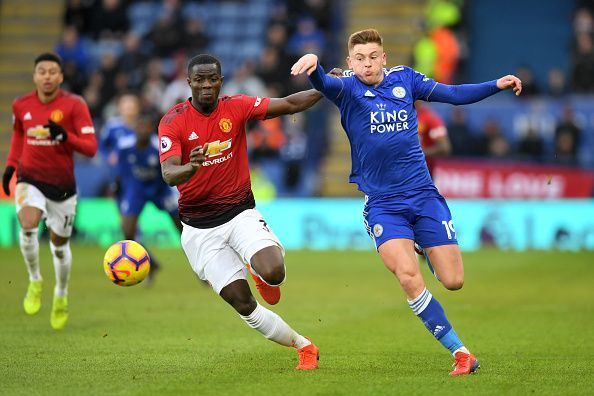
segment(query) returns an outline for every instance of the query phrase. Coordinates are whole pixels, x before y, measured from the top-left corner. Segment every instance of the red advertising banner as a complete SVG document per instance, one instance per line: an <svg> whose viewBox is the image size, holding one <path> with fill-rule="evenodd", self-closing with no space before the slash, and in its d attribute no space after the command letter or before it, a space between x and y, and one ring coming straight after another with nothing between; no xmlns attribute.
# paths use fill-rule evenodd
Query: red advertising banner
<svg viewBox="0 0 594 396"><path fill-rule="evenodd" d="M447 198L532 199L581 198L593 197L594 193L594 172L576 168L531 164L519 162L491 162L472 160L440 160L435 162L433 173L434 180L441 194Z"/></svg>

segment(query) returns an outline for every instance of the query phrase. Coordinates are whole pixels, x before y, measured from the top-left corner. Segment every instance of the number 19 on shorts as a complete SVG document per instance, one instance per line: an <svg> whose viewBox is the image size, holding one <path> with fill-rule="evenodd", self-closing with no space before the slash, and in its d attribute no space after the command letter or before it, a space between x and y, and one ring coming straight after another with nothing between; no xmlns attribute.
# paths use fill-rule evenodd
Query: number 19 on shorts
<svg viewBox="0 0 594 396"><path fill-rule="evenodd" d="M445 228L445 230L447 234L448 239L452 239L452 234L455 234L456 232L453 226L453 221L451 220L447 221L445 220L441 222Z"/></svg>

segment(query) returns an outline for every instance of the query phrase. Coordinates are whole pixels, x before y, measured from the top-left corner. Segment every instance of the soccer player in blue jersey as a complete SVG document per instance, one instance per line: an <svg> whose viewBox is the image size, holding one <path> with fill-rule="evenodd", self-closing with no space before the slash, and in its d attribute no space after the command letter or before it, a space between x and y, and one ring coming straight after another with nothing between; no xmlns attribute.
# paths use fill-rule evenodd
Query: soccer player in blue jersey
<svg viewBox="0 0 594 396"><path fill-rule="evenodd" d="M417 134L417 119L414 104L415 100L443 102L459 105L477 102L502 90L511 88L518 96L522 90L521 80L511 75L480 84L456 85L441 84L408 67L402 66L385 69L386 57L378 30L367 29L352 34L349 39L347 61L351 70L339 78L326 75L315 54L307 54L300 58L291 69L293 76L307 72L311 83L340 109L342 123L351 144L352 171L349 182L357 183L360 190L366 194L364 214L366 226L386 267L397 277L406 295L411 308L437 340L454 355L456 365L450 375L463 375L473 373L479 366L479 362L463 344L447 318L441 305L426 288L415 255L414 240L423 248L442 284L451 291L462 288L464 277L463 264L449 208L431 180Z"/></svg>
<svg viewBox="0 0 594 396"><path fill-rule="evenodd" d="M151 202L158 208L168 213L180 233L183 228L179 219L177 202L178 196L177 192L165 183L162 178L159 157L159 143L157 134L154 132L155 121L149 115L139 115L132 135L126 135L119 137L114 152L117 163L117 176L121 182L118 195L118 203L122 224L122 229L125 239L136 239L139 217L146 203ZM155 272L160 266L151 253L151 269L148 280L152 280Z"/></svg>
<svg viewBox="0 0 594 396"><path fill-rule="evenodd" d="M110 118L102 128L99 141L99 151L102 156L110 167L114 167L117 162L117 156L116 154L118 141L122 138L135 135L135 129L140 113L140 99L134 94L128 93L121 96L118 100L117 104L118 116Z"/></svg>

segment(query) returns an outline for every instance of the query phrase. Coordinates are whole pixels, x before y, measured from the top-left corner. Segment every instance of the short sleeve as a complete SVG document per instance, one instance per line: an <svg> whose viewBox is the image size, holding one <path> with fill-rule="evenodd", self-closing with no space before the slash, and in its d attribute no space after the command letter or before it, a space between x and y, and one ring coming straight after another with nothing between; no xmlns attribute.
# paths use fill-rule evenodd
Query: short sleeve
<svg viewBox="0 0 594 396"><path fill-rule="evenodd" d="M159 144L159 149L160 161L161 163L171 156L182 156L181 146L178 131L176 127L176 123L166 114L162 119L158 126Z"/></svg>
<svg viewBox="0 0 594 396"><path fill-rule="evenodd" d="M421 73L410 68L407 68L409 73L411 83L411 87L413 92L413 96L415 100L422 100L427 101L433 90L437 84L437 82Z"/></svg>
<svg viewBox="0 0 594 396"><path fill-rule="evenodd" d="M253 119L262 120L266 118L266 116L270 100L270 98L262 97L255 97L244 95L239 95L238 97L242 104L242 108L244 112L245 121Z"/></svg>

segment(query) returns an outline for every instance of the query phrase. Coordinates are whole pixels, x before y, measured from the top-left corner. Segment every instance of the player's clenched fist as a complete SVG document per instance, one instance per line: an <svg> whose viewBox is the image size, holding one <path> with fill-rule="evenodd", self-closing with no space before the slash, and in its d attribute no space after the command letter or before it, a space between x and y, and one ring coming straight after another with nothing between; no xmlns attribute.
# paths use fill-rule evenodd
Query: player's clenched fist
<svg viewBox="0 0 594 396"><path fill-rule="evenodd" d="M291 68L291 74L296 76L305 72L310 76L317 67L318 57L313 54L306 54L299 59Z"/></svg>
<svg viewBox="0 0 594 396"><path fill-rule="evenodd" d="M208 152L208 148L209 144L207 143L203 146L198 146L192 149L189 155L189 163L192 167L195 170L199 169L202 165L205 160L206 160L206 156Z"/></svg>
<svg viewBox="0 0 594 396"><path fill-rule="evenodd" d="M522 84L521 80L517 77L513 75L507 75L498 79L496 84L498 88L504 90L512 88L516 96L520 95L522 88Z"/></svg>

